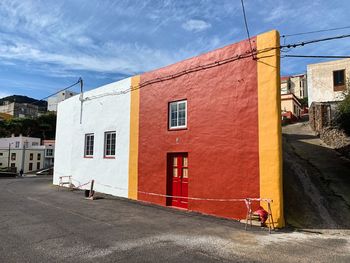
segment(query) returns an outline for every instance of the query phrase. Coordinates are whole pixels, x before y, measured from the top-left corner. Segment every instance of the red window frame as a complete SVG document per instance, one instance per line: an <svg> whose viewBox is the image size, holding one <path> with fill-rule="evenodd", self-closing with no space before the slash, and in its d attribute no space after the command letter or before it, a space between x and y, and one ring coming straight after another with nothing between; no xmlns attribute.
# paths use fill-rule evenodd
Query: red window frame
<svg viewBox="0 0 350 263"><path fill-rule="evenodd" d="M93 158L94 148L94 133L87 133L89 134L85 134L84 151L84 158ZM90 139L92 136L92 140ZM89 146L89 150L88 148Z"/></svg>

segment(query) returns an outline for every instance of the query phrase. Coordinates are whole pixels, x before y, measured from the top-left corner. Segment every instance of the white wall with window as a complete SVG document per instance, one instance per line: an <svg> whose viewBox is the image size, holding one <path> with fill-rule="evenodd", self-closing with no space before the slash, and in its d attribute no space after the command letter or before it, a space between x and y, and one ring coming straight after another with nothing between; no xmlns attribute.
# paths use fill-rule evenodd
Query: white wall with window
<svg viewBox="0 0 350 263"><path fill-rule="evenodd" d="M60 176L72 176L74 185L82 184L94 179L95 181L95 190L98 191L124 197L128 196L129 151L130 131L130 93L116 96L106 96L98 97L100 94L111 93L123 90L129 89L131 84L131 77L84 93L84 98L90 98L83 102L82 115L82 120L80 124L81 104L77 95L62 102L58 105L55 153L54 184L58 184ZM91 137L86 136L93 133L93 147L91 143ZM87 185L86 190L91 186Z"/></svg>

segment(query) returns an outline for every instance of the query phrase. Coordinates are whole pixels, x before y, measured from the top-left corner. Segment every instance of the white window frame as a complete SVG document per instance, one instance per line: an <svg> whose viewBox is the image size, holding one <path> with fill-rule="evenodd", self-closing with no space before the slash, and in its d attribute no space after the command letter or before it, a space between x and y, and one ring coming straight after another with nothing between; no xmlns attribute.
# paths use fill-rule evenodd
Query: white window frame
<svg viewBox="0 0 350 263"><path fill-rule="evenodd" d="M184 100L174 101L169 103L168 114L169 130L171 130L182 129L187 128L187 101L185 98ZM185 124L183 125L178 125L179 117L179 104L181 104L184 103L185 105ZM171 106L173 105L176 104L177 114L177 124L176 126L172 126L171 111Z"/></svg>
<svg viewBox="0 0 350 263"><path fill-rule="evenodd" d="M116 154L116 144L117 142L116 131L108 131L104 133L104 157L107 158L115 158ZM109 135L113 135L113 134L115 135L114 148L114 154L112 154L112 146L111 144L111 148L108 148L107 142L108 142L107 138ZM110 141L111 143L113 142L111 141Z"/></svg>
<svg viewBox="0 0 350 263"><path fill-rule="evenodd" d="M52 157L53 155L53 149L46 149L46 156L48 157ZM50 154L49 155L49 153L50 153Z"/></svg>
<svg viewBox="0 0 350 263"><path fill-rule="evenodd" d="M84 157L89 157L89 158L93 157L94 149L94 133L87 133L89 134L85 134L84 151ZM92 149L88 149L87 146L88 148L88 138L91 138L89 137L93 137L92 142ZM92 152L89 151L91 150ZM89 142L91 142L90 140Z"/></svg>

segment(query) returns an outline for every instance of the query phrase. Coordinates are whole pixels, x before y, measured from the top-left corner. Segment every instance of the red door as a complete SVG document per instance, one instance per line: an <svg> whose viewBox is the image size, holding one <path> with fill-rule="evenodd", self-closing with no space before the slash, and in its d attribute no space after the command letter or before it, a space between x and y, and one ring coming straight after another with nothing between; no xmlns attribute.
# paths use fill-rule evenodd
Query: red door
<svg viewBox="0 0 350 263"><path fill-rule="evenodd" d="M174 197L171 197L170 205L183 208L188 208L188 160L187 153L177 153L175 154L171 154L169 160L169 169L170 175L169 173L170 187L170 194Z"/></svg>

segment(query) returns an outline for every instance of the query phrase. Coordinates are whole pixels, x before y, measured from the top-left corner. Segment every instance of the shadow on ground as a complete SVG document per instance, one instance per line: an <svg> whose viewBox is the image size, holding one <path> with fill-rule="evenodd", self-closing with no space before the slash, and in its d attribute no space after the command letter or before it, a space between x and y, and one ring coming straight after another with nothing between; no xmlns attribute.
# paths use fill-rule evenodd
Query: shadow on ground
<svg viewBox="0 0 350 263"><path fill-rule="evenodd" d="M308 125L304 123L287 126L283 128L283 163L284 185L285 217L288 225L299 228L316 229L350 229L350 161L344 158L336 151L326 146L318 137L313 135Z"/></svg>

